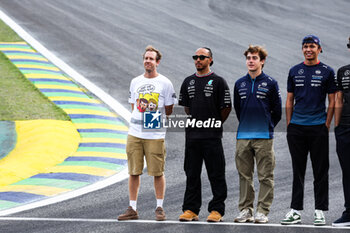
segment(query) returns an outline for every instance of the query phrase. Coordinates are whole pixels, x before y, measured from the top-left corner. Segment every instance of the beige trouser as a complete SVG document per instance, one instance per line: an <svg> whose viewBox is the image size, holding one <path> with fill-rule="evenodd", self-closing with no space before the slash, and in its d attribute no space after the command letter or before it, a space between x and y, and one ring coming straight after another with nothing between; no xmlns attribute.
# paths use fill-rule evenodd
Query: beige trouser
<svg viewBox="0 0 350 233"><path fill-rule="evenodd" d="M241 212L245 208L249 209L253 213L253 206L255 194L253 181L254 169L254 156L256 161L259 181L260 186L258 198L257 211L267 215L269 212L273 200L274 184L274 177L275 159L273 147L273 139L250 139L252 140L238 139L236 145L236 157L235 155L236 166L239 174L240 190L239 208Z"/></svg>
<svg viewBox="0 0 350 233"><path fill-rule="evenodd" d="M144 167L144 157L145 155L147 166L148 174L151 176L160 176L164 175L164 171L166 154L165 144L164 139L144 139L132 136L133 135L128 135L126 149L128 161L128 167L130 175L141 175Z"/></svg>

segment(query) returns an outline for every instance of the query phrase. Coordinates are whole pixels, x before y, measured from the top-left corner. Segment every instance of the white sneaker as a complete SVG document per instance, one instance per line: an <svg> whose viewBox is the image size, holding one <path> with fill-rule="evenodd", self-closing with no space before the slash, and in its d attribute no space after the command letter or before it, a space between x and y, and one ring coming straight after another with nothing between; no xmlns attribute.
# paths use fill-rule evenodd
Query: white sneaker
<svg viewBox="0 0 350 233"><path fill-rule="evenodd" d="M296 212L293 209L289 211L286 215L284 219L282 219L280 223L283 225L290 225L294 224L301 223L301 216L300 214Z"/></svg>
<svg viewBox="0 0 350 233"><path fill-rule="evenodd" d="M324 214L322 210L315 210L314 217L314 225L317 226L325 225L326 223Z"/></svg>
<svg viewBox="0 0 350 233"><path fill-rule="evenodd" d="M255 223L266 223L268 222L268 218L265 214L258 212L257 212L255 216Z"/></svg>
<svg viewBox="0 0 350 233"><path fill-rule="evenodd" d="M248 209L243 209L240 213L234 220L234 222L244 223L247 222L253 222L254 220L254 219L250 210Z"/></svg>

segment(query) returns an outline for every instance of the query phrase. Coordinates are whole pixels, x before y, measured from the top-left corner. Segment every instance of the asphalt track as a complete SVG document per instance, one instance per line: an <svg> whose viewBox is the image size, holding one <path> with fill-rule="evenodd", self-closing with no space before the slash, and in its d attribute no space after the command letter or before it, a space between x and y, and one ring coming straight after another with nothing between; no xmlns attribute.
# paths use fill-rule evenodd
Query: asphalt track
<svg viewBox="0 0 350 233"><path fill-rule="evenodd" d="M350 31L348 10L350 5L346 0L338 1L269 1L159 1L153 0L147 1L77 0L73 1L65 0L0 0L0 8L47 48L64 61L127 107L128 88L131 78L143 72L141 55L145 45L152 44L160 49L164 55L159 71L170 78L178 92L183 79L195 71L191 57L197 47L208 46L213 50L214 56L213 70L225 78L232 89L236 79L246 73L243 54L248 44L264 44L270 53L264 71L278 80L284 103L286 94L286 79L289 67L303 60L300 41L304 35L313 33L319 36L323 44L324 53L320 55L320 60L336 69L348 62L350 56L345 46ZM159 232L210 232L214 231L227 232L231 231L248 232L339 232L346 231L341 229L298 227L284 227L277 225L288 209L291 195L291 164L285 138L284 127L285 122L281 122L275 140L276 161L275 180L275 197L269 217L272 225L263 226L249 225L227 225L213 226L205 224L179 224L171 221L161 224L150 221L121 223L114 220L128 206L127 182L124 181L95 192L63 202L11 215L14 219L1 219L0 226L1 232ZM167 136L167 164L166 168L167 186L165 209L169 220L176 220L181 212L181 208L184 191L185 177L182 169L184 140L183 133L170 132ZM228 195L225 222L229 224L238 213L238 178L233 157L235 134L227 127L223 140L227 164ZM326 214L328 225L339 216L343 208L343 198L340 168L335 151L334 134L330 133L330 209ZM139 195L138 208L142 220L153 220L155 204L152 179L144 174ZM312 168L308 166L305 184L305 202L303 214L303 223L311 225L314 208ZM203 204L199 219L204 221L207 215L207 204L211 196L209 184L203 169Z"/></svg>

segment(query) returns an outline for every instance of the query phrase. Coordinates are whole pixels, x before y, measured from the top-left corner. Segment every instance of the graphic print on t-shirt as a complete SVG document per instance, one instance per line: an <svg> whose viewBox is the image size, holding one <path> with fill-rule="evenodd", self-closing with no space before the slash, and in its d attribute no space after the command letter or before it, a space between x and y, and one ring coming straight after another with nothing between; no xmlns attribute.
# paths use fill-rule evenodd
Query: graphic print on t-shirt
<svg viewBox="0 0 350 233"><path fill-rule="evenodd" d="M141 112L149 111L152 112L157 110L158 108L159 93L152 92L155 90L155 86L151 84L146 84L137 89L138 96L137 103L137 109Z"/></svg>

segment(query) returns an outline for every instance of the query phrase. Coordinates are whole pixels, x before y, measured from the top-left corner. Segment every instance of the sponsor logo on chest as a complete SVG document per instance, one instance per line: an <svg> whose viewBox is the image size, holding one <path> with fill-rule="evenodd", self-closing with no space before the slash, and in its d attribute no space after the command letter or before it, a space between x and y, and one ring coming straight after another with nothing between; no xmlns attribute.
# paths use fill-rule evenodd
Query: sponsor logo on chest
<svg viewBox="0 0 350 233"><path fill-rule="evenodd" d="M212 96L214 88L213 85L213 80L209 80L207 84L205 85L204 89L204 93L206 97L208 97Z"/></svg>
<svg viewBox="0 0 350 233"><path fill-rule="evenodd" d="M256 96L259 99L265 99L267 95L268 90L269 92L268 86L266 82L263 82L259 84L257 89Z"/></svg>
<svg viewBox="0 0 350 233"><path fill-rule="evenodd" d="M347 69L344 73L344 77L343 75L342 80L341 82L342 84L342 88L345 89L349 89L350 83L350 71L348 70ZM349 73L347 77L345 74L345 73Z"/></svg>
<svg viewBox="0 0 350 233"><path fill-rule="evenodd" d="M344 76L350 76L350 70L345 70L344 72Z"/></svg>
<svg viewBox="0 0 350 233"><path fill-rule="evenodd" d="M194 98L195 94L195 88L194 83L195 85L195 80L193 79L189 82L189 86L187 87L188 97L190 98Z"/></svg>
<svg viewBox="0 0 350 233"><path fill-rule="evenodd" d="M312 77L310 85L312 87L318 87L322 86L322 80L324 77L324 76L320 74L322 74L321 70L316 69L314 73L316 74L312 75Z"/></svg>

